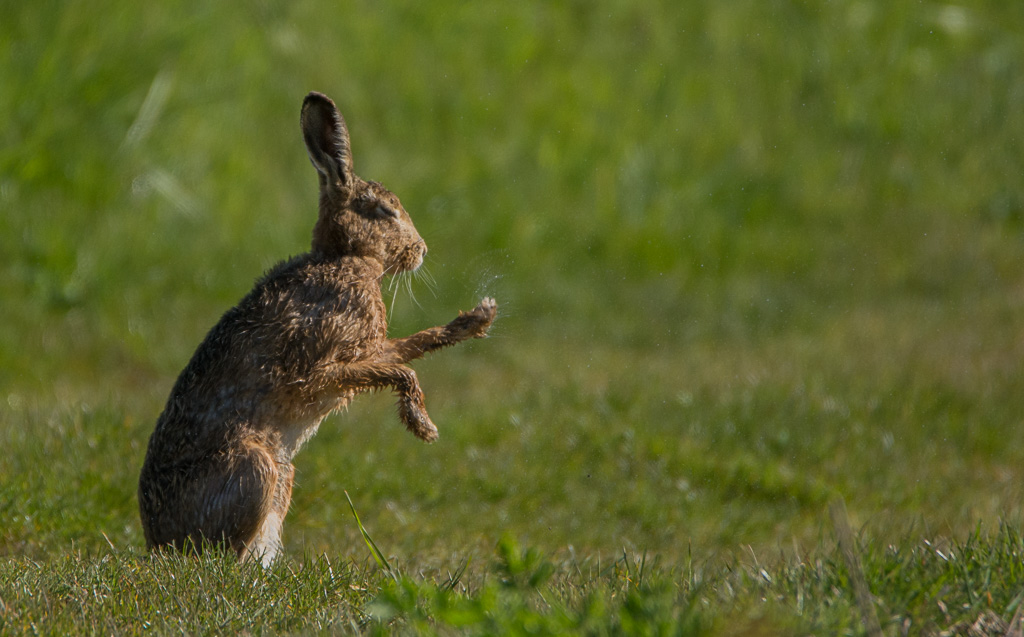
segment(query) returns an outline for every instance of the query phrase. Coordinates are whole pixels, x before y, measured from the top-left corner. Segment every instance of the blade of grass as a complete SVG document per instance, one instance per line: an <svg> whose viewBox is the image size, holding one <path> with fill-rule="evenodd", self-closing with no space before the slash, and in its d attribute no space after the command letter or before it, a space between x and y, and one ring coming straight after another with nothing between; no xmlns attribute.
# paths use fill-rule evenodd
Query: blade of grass
<svg viewBox="0 0 1024 637"><path fill-rule="evenodd" d="M383 554L377 546L362 524L354 505L347 491L343 491L347 500L360 532L372 555L378 566L388 574L393 579L398 580L397 574Z"/></svg>

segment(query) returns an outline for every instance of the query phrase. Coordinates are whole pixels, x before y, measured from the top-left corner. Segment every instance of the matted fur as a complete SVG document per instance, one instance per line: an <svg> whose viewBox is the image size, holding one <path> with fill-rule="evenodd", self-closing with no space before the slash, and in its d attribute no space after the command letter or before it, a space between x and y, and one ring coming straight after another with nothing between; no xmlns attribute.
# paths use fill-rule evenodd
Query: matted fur
<svg viewBox="0 0 1024 637"><path fill-rule="evenodd" d="M397 394L399 418L412 433L428 443L437 439L438 431L428 415L415 372L405 364L429 352L471 338L484 338L496 315L496 303L490 297L446 325L428 329L405 338L387 339L386 309L381 294L381 277L418 268L427 249L397 197L378 183L361 179L353 173L348 128L330 98L312 91L302 103L301 126L306 148L319 177L319 216L313 231L311 251L274 266L210 331L177 380L150 439L137 493L147 546L199 550L208 544L225 545L244 559L258 559L268 565L281 548L281 527L290 502L294 471L291 460L324 418L363 391L389 388Z"/></svg>

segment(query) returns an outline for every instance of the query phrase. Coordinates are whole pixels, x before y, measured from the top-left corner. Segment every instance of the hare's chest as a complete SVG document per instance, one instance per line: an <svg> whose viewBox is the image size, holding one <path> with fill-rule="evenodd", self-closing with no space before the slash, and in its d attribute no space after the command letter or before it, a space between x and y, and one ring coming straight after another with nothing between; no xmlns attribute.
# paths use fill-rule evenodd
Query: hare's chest
<svg viewBox="0 0 1024 637"><path fill-rule="evenodd" d="M332 362L348 362L368 359L381 348L387 337L386 312L382 303L367 302L348 306L344 311L326 315L321 318L313 336L317 348Z"/></svg>
<svg viewBox="0 0 1024 637"><path fill-rule="evenodd" d="M281 435L280 448L285 461L291 461L305 443L316 434L323 417L320 417L310 422L306 422L290 423L281 429Z"/></svg>
<svg viewBox="0 0 1024 637"><path fill-rule="evenodd" d="M386 309L378 289L359 279L322 276L318 281L308 282L280 309L274 309L282 314L282 321L287 329L281 330L282 348L304 357L315 365L334 360L361 360L365 352L375 350L386 337Z"/></svg>
<svg viewBox="0 0 1024 637"><path fill-rule="evenodd" d="M356 393L349 391L332 391L322 391L307 398L300 408L294 405L279 411L274 421L274 427L277 431L280 452L284 461L290 461L308 440L316 434L321 423L328 415L348 405Z"/></svg>

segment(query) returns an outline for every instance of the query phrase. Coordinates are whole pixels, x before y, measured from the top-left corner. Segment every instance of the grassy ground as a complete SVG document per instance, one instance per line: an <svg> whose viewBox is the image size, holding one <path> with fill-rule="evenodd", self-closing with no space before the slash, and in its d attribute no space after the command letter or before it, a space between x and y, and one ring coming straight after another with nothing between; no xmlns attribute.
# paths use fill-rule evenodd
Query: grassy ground
<svg viewBox="0 0 1024 637"><path fill-rule="evenodd" d="M0 631L62 632L77 624L92 632L321 631L399 627L491 633L539 628L618 631L863 633L825 510L843 497L860 538L860 555L886 632L927 633L990 612L1008 623L1020 605L1024 386L1024 270L1024 7L1013 3L644 3L380 6L355 3L261 3L248 8L180 1L151 6L114 0L100 13L55 2L3 4L0 56L0 432ZM430 247L425 277L394 296L392 330L398 336L441 322L492 294L502 310L492 338L416 363L441 440L426 448L402 430L387 396L366 397L327 423L297 458L298 484L285 532L287 558L268 574L220 560L155 560L143 555L134 491L146 441L172 383L207 329L276 261L306 249L315 211L315 180L297 132L300 98L313 88L334 96L350 124L357 172L398 192ZM403 576L390 577L371 562L343 492L347 490L371 535Z"/></svg>

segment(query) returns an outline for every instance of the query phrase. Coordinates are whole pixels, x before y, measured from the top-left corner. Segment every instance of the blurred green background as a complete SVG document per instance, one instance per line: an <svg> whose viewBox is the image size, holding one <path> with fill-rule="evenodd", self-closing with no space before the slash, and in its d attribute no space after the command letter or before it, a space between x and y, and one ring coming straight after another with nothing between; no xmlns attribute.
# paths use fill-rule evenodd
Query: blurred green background
<svg viewBox="0 0 1024 637"><path fill-rule="evenodd" d="M441 440L425 447L402 430L388 396L363 396L348 412L331 418L297 458L298 484L284 535L289 553L365 554L341 490L347 489L382 549L419 564L489 550L506 531L546 550L612 554L624 546L668 557L813 543L821 536L825 502L843 495L856 519L884 537L921 527L948 534L1022 516L1024 301L1024 4L1001 2L580 2L546 3L195 2L17 3L0 3L0 514L0 554L54 554L76 547L142 546L134 492L146 441L172 383L209 327L275 262L307 249L315 214L316 180L298 133L298 108L309 89L332 95L349 122L357 173L397 192L430 247L426 276L387 292L396 337L446 321L487 294L498 298L501 313L490 338L416 363Z"/></svg>

